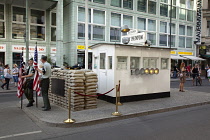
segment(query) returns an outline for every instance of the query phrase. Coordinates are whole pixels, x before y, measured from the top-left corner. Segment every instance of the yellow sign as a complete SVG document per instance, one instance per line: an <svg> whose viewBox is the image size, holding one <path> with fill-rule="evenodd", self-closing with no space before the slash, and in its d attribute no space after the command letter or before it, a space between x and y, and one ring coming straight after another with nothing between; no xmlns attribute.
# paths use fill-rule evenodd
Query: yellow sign
<svg viewBox="0 0 210 140"><path fill-rule="evenodd" d="M82 45L77 45L77 49L84 50L85 49L85 46ZM92 50L89 48L89 50ZM89 47L90 47L90 46Z"/></svg>
<svg viewBox="0 0 210 140"><path fill-rule="evenodd" d="M171 51L170 53L172 54L176 54L176 51Z"/></svg>
<svg viewBox="0 0 210 140"><path fill-rule="evenodd" d="M178 52L179 55L193 55L193 52Z"/></svg>

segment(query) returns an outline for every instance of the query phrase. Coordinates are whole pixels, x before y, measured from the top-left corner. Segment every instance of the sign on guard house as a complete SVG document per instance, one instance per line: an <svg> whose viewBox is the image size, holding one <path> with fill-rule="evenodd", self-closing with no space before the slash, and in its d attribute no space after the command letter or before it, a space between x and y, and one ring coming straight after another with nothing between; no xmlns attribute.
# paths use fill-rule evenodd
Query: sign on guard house
<svg viewBox="0 0 210 140"><path fill-rule="evenodd" d="M146 33L144 32L139 33L139 31L137 30L132 30L128 32L128 35L122 36L122 41L124 37L125 38L128 38L129 41L128 44L145 45L146 37Z"/></svg>

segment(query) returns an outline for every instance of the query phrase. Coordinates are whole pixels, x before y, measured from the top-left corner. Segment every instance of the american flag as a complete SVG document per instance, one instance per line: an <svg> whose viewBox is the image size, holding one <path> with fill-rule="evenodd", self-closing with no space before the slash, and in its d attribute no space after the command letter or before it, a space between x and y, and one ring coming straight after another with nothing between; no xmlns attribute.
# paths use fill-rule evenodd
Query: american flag
<svg viewBox="0 0 210 140"><path fill-rule="evenodd" d="M35 90L40 97L41 91L40 93L40 88L39 83L40 85L39 76L39 72L36 70L35 72L33 84L33 90ZM37 45L35 46L34 59L34 69L38 68L38 62L37 59L38 61L38 56Z"/></svg>
<svg viewBox="0 0 210 140"><path fill-rule="evenodd" d="M21 65L19 71L18 85L17 94L18 98L19 98L23 95L24 91L23 86L24 80L25 79L20 77L23 75L24 71L24 66L23 62L24 64L23 57L23 52L22 50L21 59Z"/></svg>

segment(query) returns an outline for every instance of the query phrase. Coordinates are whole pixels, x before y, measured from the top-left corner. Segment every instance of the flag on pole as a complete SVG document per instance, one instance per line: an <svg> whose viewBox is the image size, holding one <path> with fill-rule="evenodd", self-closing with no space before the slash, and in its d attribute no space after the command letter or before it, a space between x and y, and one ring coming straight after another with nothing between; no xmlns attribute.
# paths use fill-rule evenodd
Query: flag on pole
<svg viewBox="0 0 210 140"><path fill-rule="evenodd" d="M39 96L40 96L41 92L40 93L40 88L39 83L40 85L39 76L39 72L36 70L35 72L33 84L33 91L34 89ZM38 68L38 56L37 45L37 43L35 47L34 58L34 67L35 69Z"/></svg>
<svg viewBox="0 0 210 140"><path fill-rule="evenodd" d="M24 71L24 65L23 56L23 52L22 50L21 59L21 63L19 71L18 85L17 94L18 98L19 98L23 95L24 91L23 86L24 80L25 79L20 77L23 75Z"/></svg>

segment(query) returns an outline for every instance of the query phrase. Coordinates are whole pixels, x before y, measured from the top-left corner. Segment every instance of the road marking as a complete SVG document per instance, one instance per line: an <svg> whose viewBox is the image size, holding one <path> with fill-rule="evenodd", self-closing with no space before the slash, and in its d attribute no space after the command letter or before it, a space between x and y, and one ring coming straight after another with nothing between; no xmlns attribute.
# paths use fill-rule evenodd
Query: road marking
<svg viewBox="0 0 210 140"><path fill-rule="evenodd" d="M34 132L29 132L16 134L8 135L5 136L1 136L0 139L4 139L7 138L20 136L34 134L43 132L41 131L32 131Z"/></svg>

